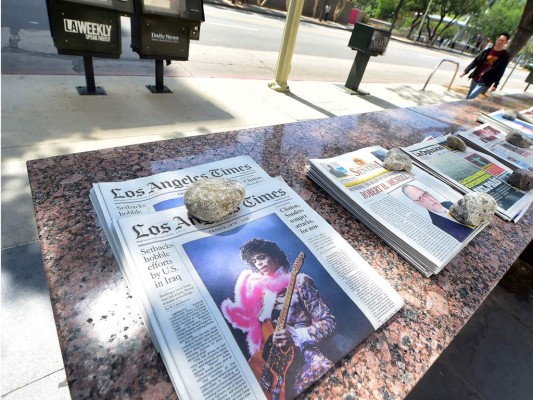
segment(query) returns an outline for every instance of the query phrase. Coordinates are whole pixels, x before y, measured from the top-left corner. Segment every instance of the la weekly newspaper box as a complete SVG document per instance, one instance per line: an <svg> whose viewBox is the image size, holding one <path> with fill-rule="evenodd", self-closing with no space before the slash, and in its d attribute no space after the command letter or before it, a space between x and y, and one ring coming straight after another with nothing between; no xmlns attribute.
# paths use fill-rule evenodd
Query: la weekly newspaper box
<svg viewBox="0 0 533 400"><path fill-rule="evenodd" d="M79 56L83 56L87 84L87 88L78 87L79 94L105 94L101 88L97 90L94 84L94 73L92 63L92 57L111 58L119 58L121 53L121 31L120 16L133 13L133 0L47 0L47 6L52 38L59 54Z"/></svg>

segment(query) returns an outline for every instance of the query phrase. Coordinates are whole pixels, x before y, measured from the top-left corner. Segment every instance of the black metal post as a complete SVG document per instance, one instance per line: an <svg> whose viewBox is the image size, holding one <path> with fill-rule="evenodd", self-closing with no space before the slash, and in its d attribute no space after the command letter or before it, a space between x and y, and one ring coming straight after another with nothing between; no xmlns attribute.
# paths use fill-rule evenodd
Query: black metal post
<svg viewBox="0 0 533 400"><path fill-rule="evenodd" d="M355 59L350 71L348 78L346 82L345 87L356 93L353 94L368 95L369 93L358 89L367 65L370 58L370 54L365 52L357 51Z"/></svg>
<svg viewBox="0 0 533 400"><path fill-rule="evenodd" d="M172 92L168 87L164 86L163 82L164 78L163 61L162 59L156 59L155 62L155 76L156 84L155 86L151 85L147 85L147 88L153 93L172 93Z"/></svg>
<svg viewBox="0 0 533 400"><path fill-rule="evenodd" d="M92 57L88 56L83 56L84 67L86 82L87 87L78 86L77 88L79 95L107 95L104 89L100 87L96 87L95 83L93 63Z"/></svg>
<svg viewBox="0 0 533 400"><path fill-rule="evenodd" d="M94 70L93 66L92 57L86 56L83 57L85 74L86 79L87 89L88 92L93 93L97 90L96 89L94 74Z"/></svg>

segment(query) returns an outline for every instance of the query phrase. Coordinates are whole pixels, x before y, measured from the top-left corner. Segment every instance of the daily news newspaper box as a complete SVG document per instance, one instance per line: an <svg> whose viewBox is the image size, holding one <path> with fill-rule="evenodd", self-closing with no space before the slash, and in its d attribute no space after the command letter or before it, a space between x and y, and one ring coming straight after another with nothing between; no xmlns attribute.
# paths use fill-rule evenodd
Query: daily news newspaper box
<svg viewBox="0 0 533 400"><path fill-rule="evenodd" d="M59 54L89 57L114 58L119 58L121 53L121 33L120 16L129 14L133 12L133 0L47 0L47 7L52 37Z"/></svg>
<svg viewBox="0 0 533 400"><path fill-rule="evenodd" d="M389 31L378 29L369 25L357 23L355 25L348 45L351 49L367 53L372 56L383 55L387 47L391 34Z"/></svg>
<svg viewBox="0 0 533 400"><path fill-rule="evenodd" d="M368 94L368 93L358 89L370 57L384 54L391 36L390 32L372 27L372 26L360 23L355 23L348 45L350 48L357 51L356 56L348 77L345 87L360 94Z"/></svg>
<svg viewBox="0 0 533 400"><path fill-rule="evenodd" d="M131 19L132 49L139 54L141 59L179 60L184 61L188 60L190 40L199 40L200 25L204 20L203 0L135 0L135 13Z"/></svg>

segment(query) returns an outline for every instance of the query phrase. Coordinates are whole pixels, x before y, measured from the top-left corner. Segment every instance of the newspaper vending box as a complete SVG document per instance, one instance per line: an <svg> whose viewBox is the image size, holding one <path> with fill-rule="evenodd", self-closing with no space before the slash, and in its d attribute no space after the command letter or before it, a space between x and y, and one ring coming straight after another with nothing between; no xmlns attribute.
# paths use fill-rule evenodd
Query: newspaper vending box
<svg viewBox="0 0 533 400"><path fill-rule="evenodd" d="M147 86L153 93L171 92L162 85L163 74L163 60L167 60L167 65L171 60L188 61L190 40L199 40L200 25L204 20L203 0L135 0L135 12L131 19L132 50L139 54L140 59L154 59L156 66L156 86Z"/></svg>
<svg viewBox="0 0 533 400"><path fill-rule="evenodd" d="M383 55L387 47L391 34L389 31L383 30L361 23L355 23L348 45L351 49L357 51L356 56L348 77L345 87L357 94L369 94L369 93L358 89L360 83L369 60L371 56Z"/></svg>
<svg viewBox="0 0 533 400"><path fill-rule="evenodd" d="M83 89L78 87L79 94L106 94L101 89L97 90L94 85L94 75L92 63L92 57L111 58L119 58L121 53L121 33L120 16L133 12L133 0L47 0L47 7L51 33L58 54L80 56L84 57L84 64L87 83L87 88Z"/></svg>

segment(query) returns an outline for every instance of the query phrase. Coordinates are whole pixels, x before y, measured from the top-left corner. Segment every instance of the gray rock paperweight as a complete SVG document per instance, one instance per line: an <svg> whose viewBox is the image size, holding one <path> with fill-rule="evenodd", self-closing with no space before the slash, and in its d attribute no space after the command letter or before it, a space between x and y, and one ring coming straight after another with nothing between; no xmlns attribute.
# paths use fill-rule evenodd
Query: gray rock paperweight
<svg viewBox="0 0 533 400"><path fill-rule="evenodd" d="M514 171L509 178L509 183L514 186L520 189L528 191L533 189L533 172L525 169L519 169Z"/></svg>
<svg viewBox="0 0 533 400"><path fill-rule="evenodd" d="M188 211L195 217L207 222L214 222L221 219L235 211L244 198L246 191L244 186L238 181L220 178L211 178L196 182L188 188L184 196L184 203Z"/></svg>
<svg viewBox="0 0 533 400"><path fill-rule="evenodd" d="M462 139L456 136L450 135L447 138L446 146L451 149L456 150L463 152L466 151L466 145Z"/></svg>
<svg viewBox="0 0 533 400"><path fill-rule="evenodd" d="M517 118L517 114L515 112L508 110L507 110L502 113L502 118L510 120L515 120Z"/></svg>
<svg viewBox="0 0 533 400"><path fill-rule="evenodd" d="M400 171L404 170L407 171L411 171L412 167L412 162L408 155L404 152L398 148L394 148L389 150L385 158L384 157L383 165L386 169L394 171Z"/></svg>
<svg viewBox="0 0 533 400"><path fill-rule="evenodd" d="M491 221L497 208L497 204L494 198L490 194L478 192L473 192L465 195L458 201L450 207L450 212L453 217L463 224L476 227L487 222Z"/></svg>
<svg viewBox="0 0 533 400"><path fill-rule="evenodd" d="M533 142L528 136L517 130L512 130L512 131L508 133L506 137L506 141L516 146L523 148L527 148L531 146Z"/></svg>

